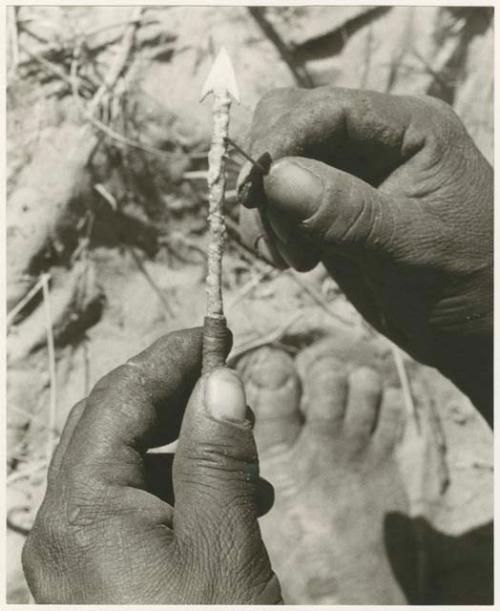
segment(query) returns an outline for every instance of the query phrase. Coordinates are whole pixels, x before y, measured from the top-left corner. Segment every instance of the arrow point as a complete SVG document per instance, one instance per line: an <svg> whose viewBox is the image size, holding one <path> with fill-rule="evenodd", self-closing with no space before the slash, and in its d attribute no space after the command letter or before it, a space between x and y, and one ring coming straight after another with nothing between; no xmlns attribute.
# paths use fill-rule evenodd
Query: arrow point
<svg viewBox="0 0 500 611"><path fill-rule="evenodd" d="M229 93L239 104L240 98L239 89L237 83L232 63L229 55L224 47L222 47L213 64L202 88L200 102L204 100L209 93L220 94Z"/></svg>

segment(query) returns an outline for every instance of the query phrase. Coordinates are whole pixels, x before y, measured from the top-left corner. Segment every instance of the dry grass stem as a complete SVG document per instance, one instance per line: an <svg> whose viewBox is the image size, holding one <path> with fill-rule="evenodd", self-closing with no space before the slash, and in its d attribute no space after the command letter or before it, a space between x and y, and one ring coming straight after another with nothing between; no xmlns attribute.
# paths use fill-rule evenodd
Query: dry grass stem
<svg viewBox="0 0 500 611"><path fill-rule="evenodd" d="M50 301L50 294L48 278L48 274L42 275L42 284L45 319L47 342L50 386L49 413L47 428L47 437L46 464L49 464L53 453L55 442L54 437L54 433L57 411L57 391L56 362L51 310Z"/></svg>
<svg viewBox="0 0 500 611"><path fill-rule="evenodd" d="M397 346L390 342L391 349L396 368L400 382L406 411L407 417L414 420L416 428L419 434L421 434L421 425L411 391L408 375L404 364L402 352Z"/></svg>
<svg viewBox="0 0 500 611"><path fill-rule="evenodd" d="M133 247L126 244L126 249L130 254L132 258L137 266L139 270L143 275L150 286L157 296L161 303L164 309L172 319L175 317L175 314L170 306L163 293L149 273L146 269L143 263Z"/></svg>
<svg viewBox="0 0 500 611"><path fill-rule="evenodd" d="M267 345L276 343L280 341L293 324L299 320L303 316L303 312L296 312L279 328L262 337L260 337L254 340L247 341L235 346L231 352L231 356L228 360L228 365L232 367L234 366L239 358L248 352Z"/></svg>
<svg viewBox="0 0 500 611"><path fill-rule="evenodd" d="M10 42L11 56L10 77L16 73L19 62L19 40L17 16L17 12L18 8L15 6L7 7L8 15L8 26Z"/></svg>
<svg viewBox="0 0 500 611"><path fill-rule="evenodd" d="M144 7L133 7L130 19L124 30L119 50L102 84L91 101L87 110L88 115L93 116L105 98L106 94L110 94L116 85L126 66L132 49L134 44L136 32L139 26Z"/></svg>
<svg viewBox="0 0 500 611"><path fill-rule="evenodd" d="M44 279L40 278L28 293L17 304L7 315L7 330L9 328L17 316L42 288Z"/></svg>

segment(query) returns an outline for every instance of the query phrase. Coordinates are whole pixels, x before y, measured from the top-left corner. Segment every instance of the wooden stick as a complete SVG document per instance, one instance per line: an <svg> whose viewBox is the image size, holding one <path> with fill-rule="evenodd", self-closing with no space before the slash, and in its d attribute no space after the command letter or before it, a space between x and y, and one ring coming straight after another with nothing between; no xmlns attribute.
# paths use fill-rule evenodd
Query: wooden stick
<svg viewBox="0 0 500 611"><path fill-rule="evenodd" d="M208 172L207 176L209 195L209 210L208 217L210 237L207 259L207 276L206 281L207 307L204 325L202 363L202 373L206 373L220 366L224 367L229 345L229 335L224 314L222 292L222 260L224 244L225 228L223 209L226 184L225 167L227 152L227 140L229 127L230 109L233 98L239 101L239 94L231 62L225 49L221 49L202 88L201 101L209 94L213 94L213 127L211 145L208 157Z"/></svg>

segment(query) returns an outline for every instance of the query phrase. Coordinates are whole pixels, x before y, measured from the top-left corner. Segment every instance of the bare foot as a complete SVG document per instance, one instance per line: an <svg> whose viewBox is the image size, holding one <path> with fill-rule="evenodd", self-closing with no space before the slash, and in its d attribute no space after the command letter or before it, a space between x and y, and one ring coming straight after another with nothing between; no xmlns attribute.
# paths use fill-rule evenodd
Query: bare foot
<svg viewBox="0 0 500 611"><path fill-rule="evenodd" d="M294 362L285 352L271 348L263 348L251 354L241 366L247 389L249 403L256 415L255 433L258 445L262 475L275 486L276 498L274 508L261 519L261 527L274 569L280 577L285 603L350 604L404 604L407 600L396 577L388 555L391 516L408 515L408 501L394 456L395 446L402 429L402 401L399 390L392 388L383 390L379 375L369 368L356 366L346 359L341 362L329 355L313 360L305 373L304 396ZM404 536L393 548L404 549ZM410 550L405 548L406 559L411 558Z"/></svg>

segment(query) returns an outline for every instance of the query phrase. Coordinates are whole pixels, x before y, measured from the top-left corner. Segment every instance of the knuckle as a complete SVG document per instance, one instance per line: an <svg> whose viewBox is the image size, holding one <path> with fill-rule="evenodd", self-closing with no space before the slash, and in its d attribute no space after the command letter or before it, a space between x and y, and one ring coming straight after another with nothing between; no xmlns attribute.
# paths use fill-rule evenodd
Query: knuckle
<svg viewBox="0 0 500 611"><path fill-rule="evenodd" d="M24 575L30 591L37 602L41 600L41 593L45 581L47 581L45 574L47 570L47 564L46 559L42 553L43 549L39 544L36 534L32 529L23 546L21 556L21 562Z"/></svg>
<svg viewBox="0 0 500 611"><path fill-rule="evenodd" d="M438 141L444 141L449 144L455 137L463 137L466 133L463 124L451 106L443 100L427 95L415 96L421 103L422 109L422 114L429 127L429 136L433 137Z"/></svg>
<svg viewBox="0 0 500 611"><path fill-rule="evenodd" d="M177 452L178 458L174 463L174 468L178 472L183 471L190 472L193 467L197 469L204 468L218 475L233 473L238 477L243 475L247 478L254 479L258 478L258 459L255 444L252 439L246 443L226 443L196 442L196 444L185 444ZM251 438L250 428L247 432Z"/></svg>
<svg viewBox="0 0 500 611"><path fill-rule="evenodd" d="M38 559L38 548L36 535L33 529L28 536L24 544L22 549L21 560L24 571L27 577L33 575L35 569L39 564Z"/></svg>
<svg viewBox="0 0 500 611"><path fill-rule="evenodd" d="M103 414L105 409L120 411L125 416L127 412L127 405L136 401L143 401L149 376L146 368L132 366L128 363L120 366L104 376L96 383L88 398L88 405L94 409L98 406ZM122 401L116 399L120 396L127 399Z"/></svg>
<svg viewBox="0 0 500 611"><path fill-rule="evenodd" d="M131 358L125 363L116 368L101 378L95 385L91 393L92 398L110 390L126 385L131 388L140 388L147 380L151 378L152 372L159 363L163 367L170 356L175 354L177 359L190 352L194 345L201 343L201 328L175 331L161 337L145 350Z"/></svg>
<svg viewBox="0 0 500 611"><path fill-rule="evenodd" d="M67 565L63 563L59 548L38 539L36 533L30 533L22 549L21 562L24 574L31 593L37 603L49 603L57 604L67 602L64 595L66 578Z"/></svg>
<svg viewBox="0 0 500 611"><path fill-rule="evenodd" d="M38 513L35 524L33 528L33 541L39 545L46 545L55 546L65 541L67 537L67 530L65 521L62 517L60 508L52 506L50 507L44 504Z"/></svg>
<svg viewBox="0 0 500 611"><path fill-rule="evenodd" d="M256 113L265 112L269 106L273 106L277 103L282 103L288 101L296 89L291 87L283 87L281 88L276 88L267 92L262 96L257 105L256 109Z"/></svg>
<svg viewBox="0 0 500 611"><path fill-rule="evenodd" d="M38 513L34 524L27 538L22 550L21 562L29 585L35 595L40 588L42 583L57 566L59 558L68 545L68 533L58 508L50 504L49 507L45 500Z"/></svg>
<svg viewBox="0 0 500 611"><path fill-rule="evenodd" d="M426 111L431 110L436 113L440 114L440 117L453 119L456 115L452 108L449 104L442 100L438 98L432 96L426 95L416 96L423 102Z"/></svg>
<svg viewBox="0 0 500 611"><path fill-rule="evenodd" d="M147 369L153 355L163 355L171 353L176 354L184 353L195 341L201 341L202 328L194 328L179 330L164 335L158 339L150 346L145 350L128 360L127 365L135 366L139 368L143 367Z"/></svg>
<svg viewBox="0 0 500 611"><path fill-rule="evenodd" d="M123 380L124 375L127 370L124 364L115 369L105 375L97 381L90 394L89 398L93 398L97 395L99 395L107 391L111 388L120 384ZM132 374L133 370L131 368L130 374Z"/></svg>

